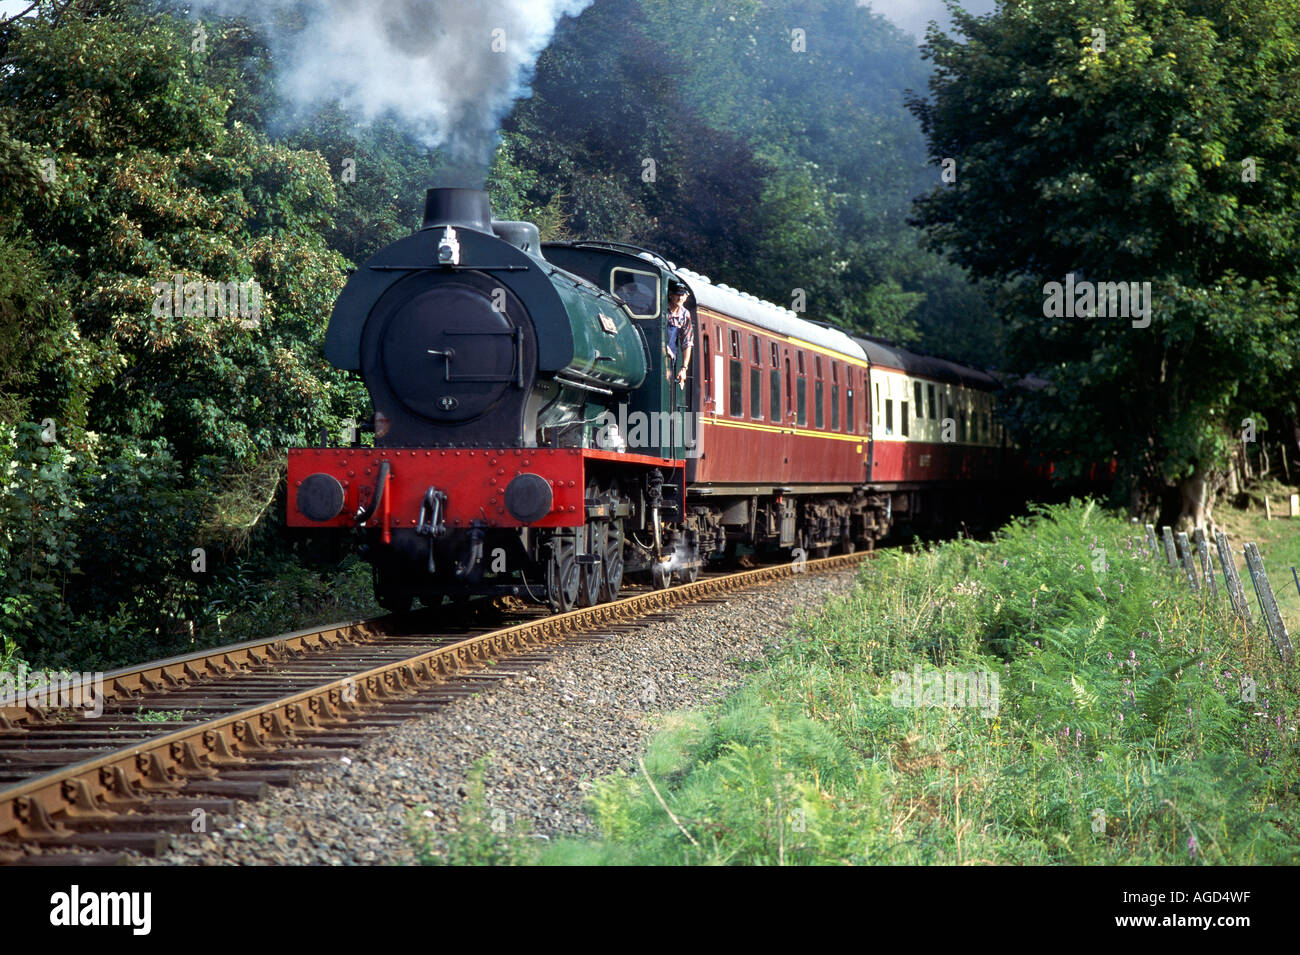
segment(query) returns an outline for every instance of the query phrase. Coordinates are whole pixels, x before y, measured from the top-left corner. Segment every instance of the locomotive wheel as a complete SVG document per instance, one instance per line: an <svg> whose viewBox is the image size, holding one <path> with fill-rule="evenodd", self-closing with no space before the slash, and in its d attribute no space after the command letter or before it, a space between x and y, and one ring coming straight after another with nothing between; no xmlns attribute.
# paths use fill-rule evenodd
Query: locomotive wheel
<svg viewBox="0 0 1300 955"><path fill-rule="evenodd" d="M603 567L605 555L606 523L602 521L589 521L586 527L580 531L585 537L585 554L600 556L600 563L582 565L579 601L582 606L593 606L601 602ZM601 500L601 491L599 485L593 481L585 487L585 498L588 502Z"/></svg>
<svg viewBox="0 0 1300 955"><path fill-rule="evenodd" d="M669 570L669 564L656 561L652 568L652 576L653 584L655 589L667 589L670 585L671 573Z"/></svg>
<svg viewBox="0 0 1300 955"><path fill-rule="evenodd" d="M600 597L602 601L612 601L618 599L624 574L624 539L622 518L608 523L605 527L605 535L601 579Z"/></svg>
<svg viewBox="0 0 1300 955"><path fill-rule="evenodd" d="M376 601L381 607L390 612L403 613L410 610L415 595L408 590L395 586L381 575L378 568L372 566L372 577L373 589Z"/></svg>
<svg viewBox="0 0 1300 955"><path fill-rule="evenodd" d="M604 522L592 522L581 532L587 534L586 553L601 556L601 563L581 565L579 603L583 606L592 606L601 602L601 598L604 557L604 545L606 534L606 526Z"/></svg>
<svg viewBox="0 0 1300 955"><path fill-rule="evenodd" d="M567 612L573 609L578 600L581 587L581 571L576 558L576 548L572 540L556 537L552 539L552 555L547 564L547 581L548 599L552 609L561 612Z"/></svg>

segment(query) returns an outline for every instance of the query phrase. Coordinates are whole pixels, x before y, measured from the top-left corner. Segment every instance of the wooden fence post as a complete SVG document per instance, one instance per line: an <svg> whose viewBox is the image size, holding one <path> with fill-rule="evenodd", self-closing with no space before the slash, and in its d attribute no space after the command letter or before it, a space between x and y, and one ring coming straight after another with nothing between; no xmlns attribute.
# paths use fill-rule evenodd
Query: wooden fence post
<svg viewBox="0 0 1300 955"><path fill-rule="evenodd" d="M1199 592L1200 588L1192 558L1190 545L1187 534L1180 531L1177 535L1177 545L1183 568L1192 592Z"/></svg>
<svg viewBox="0 0 1300 955"><path fill-rule="evenodd" d="M1201 562L1201 572L1211 597L1217 599L1218 595L1217 584L1207 544L1207 539L1203 528L1195 528L1194 538L1195 544Z"/></svg>
<svg viewBox="0 0 1300 955"><path fill-rule="evenodd" d="M1175 548L1175 544L1171 527L1167 525L1162 528L1162 534L1165 552L1170 567L1176 571L1179 567Z"/></svg>
<svg viewBox="0 0 1300 955"><path fill-rule="evenodd" d="M1232 555L1226 534L1220 531L1215 533L1218 554L1225 578L1225 584L1234 613L1250 624L1251 615L1245 599L1244 592Z"/></svg>
<svg viewBox="0 0 1300 955"><path fill-rule="evenodd" d="M1293 658L1293 650L1263 565L1262 558L1256 544L1252 542L1246 544L1244 550L1247 563L1261 607L1261 611L1271 638L1283 661L1289 665Z"/></svg>

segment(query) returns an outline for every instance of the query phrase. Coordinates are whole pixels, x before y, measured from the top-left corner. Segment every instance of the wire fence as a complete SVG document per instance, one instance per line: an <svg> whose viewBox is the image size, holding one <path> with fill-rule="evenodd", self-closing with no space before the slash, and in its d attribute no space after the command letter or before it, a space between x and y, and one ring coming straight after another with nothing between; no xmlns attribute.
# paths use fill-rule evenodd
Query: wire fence
<svg viewBox="0 0 1300 955"><path fill-rule="evenodd" d="M1216 555L1223 577L1224 587L1233 612L1249 626L1254 625L1252 614L1227 536L1221 531L1215 533L1214 556L1207 537L1202 528L1195 529L1192 542L1183 531L1175 535L1171 527L1162 526L1160 537L1163 547L1158 545L1154 525L1145 524L1146 547L1158 561L1162 553L1171 571L1183 576L1192 592L1204 594L1207 599L1221 600L1214 563ZM1244 558L1257 600L1261 622L1284 663L1290 665L1294 658L1293 649L1258 547L1254 542L1246 542L1243 549ZM1293 566L1293 577L1300 592L1300 577Z"/></svg>

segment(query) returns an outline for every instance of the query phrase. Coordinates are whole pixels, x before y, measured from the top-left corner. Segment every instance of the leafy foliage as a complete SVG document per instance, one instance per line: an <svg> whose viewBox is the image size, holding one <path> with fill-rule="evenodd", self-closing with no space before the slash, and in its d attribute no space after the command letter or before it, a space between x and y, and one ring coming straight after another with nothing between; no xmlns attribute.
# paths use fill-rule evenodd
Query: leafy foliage
<svg viewBox="0 0 1300 955"><path fill-rule="evenodd" d="M1158 506L1161 488L1177 486L1184 494L1174 507L1199 522L1244 416L1293 416L1300 334L1295 210L1300 199L1293 133L1300 120L1300 8L1291 0L1207 2L1200 0L1006 0L995 14L979 18L952 10L964 39L932 33L924 50L935 66L928 99L911 103L928 136L932 160L956 159L959 178L918 202L918 220L952 260L1001 287L1011 364L1049 379L1050 387L1023 393L1011 419L1023 445L1062 465L1061 474L1116 454L1131 501L1142 509ZM1044 286L1071 273L1084 282L1150 282L1154 305L1149 328L1134 328L1128 317L1045 317Z"/></svg>
<svg viewBox="0 0 1300 955"><path fill-rule="evenodd" d="M233 487L271 453L355 412L364 394L323 359L324 319L342 282L344 260L324 243L335 189L320 155L279 145L228 113L235 99L233 64L192 51L186 23L121 2L97 8L72 7L7 24L2 39L7 71L0 77L0 139L21 173L4 199L7 214L0 240L0 319L7 333L0 371L9 441L3 449L6 547L0 555L1 631L40 662L83 655L109 661L140 653L143 644L166 649L203 624L204 577L191 571L191 551L206 546L218 564L222 546L262 520L273 496ZM260 315L217 312L213 301L172 298L176 279L203 292L207 283L256 282L263 294ZM222 523L231 494L261 503L257 514L240 513L234 529ZM22 422L50 421L49 432Z"/></svg>

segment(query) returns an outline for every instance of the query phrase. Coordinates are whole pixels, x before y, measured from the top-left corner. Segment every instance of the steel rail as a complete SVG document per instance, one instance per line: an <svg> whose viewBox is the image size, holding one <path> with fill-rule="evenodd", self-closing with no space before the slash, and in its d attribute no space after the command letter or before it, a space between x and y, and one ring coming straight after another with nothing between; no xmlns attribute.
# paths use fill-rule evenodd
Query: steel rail
<svg viewBox="0 0 1300 955"><path fill-rule="evenodd" d="M131 813L148 809L151 797L222 794L222 777L258 767L259 760L278 753L292 758L295 746L339 745L339 735L362 728L370 715L382 715L382 709L470 674L489 663L605 625L613 625L791 576L851 566L873 552L861 552L738 572L519 623L434 648L103 753L0 789L0 848L16 849L23 844L160 851L167 843L166 835L147 831L150 815L139 820L146 832L112 832L114 820L130 825ZM276 645L313 647L313 639L347 640L357 628L371 634L386 629L374 620L330 626L173 658L115 672L115 684L133 678L148 686L143 674L181 672L161 679L182 687L181 674L193 684L194 662L219 652L233 667L243 653L257 661L256 649ZM109 834L85 835L84 830L102 822Z"/></svg>

